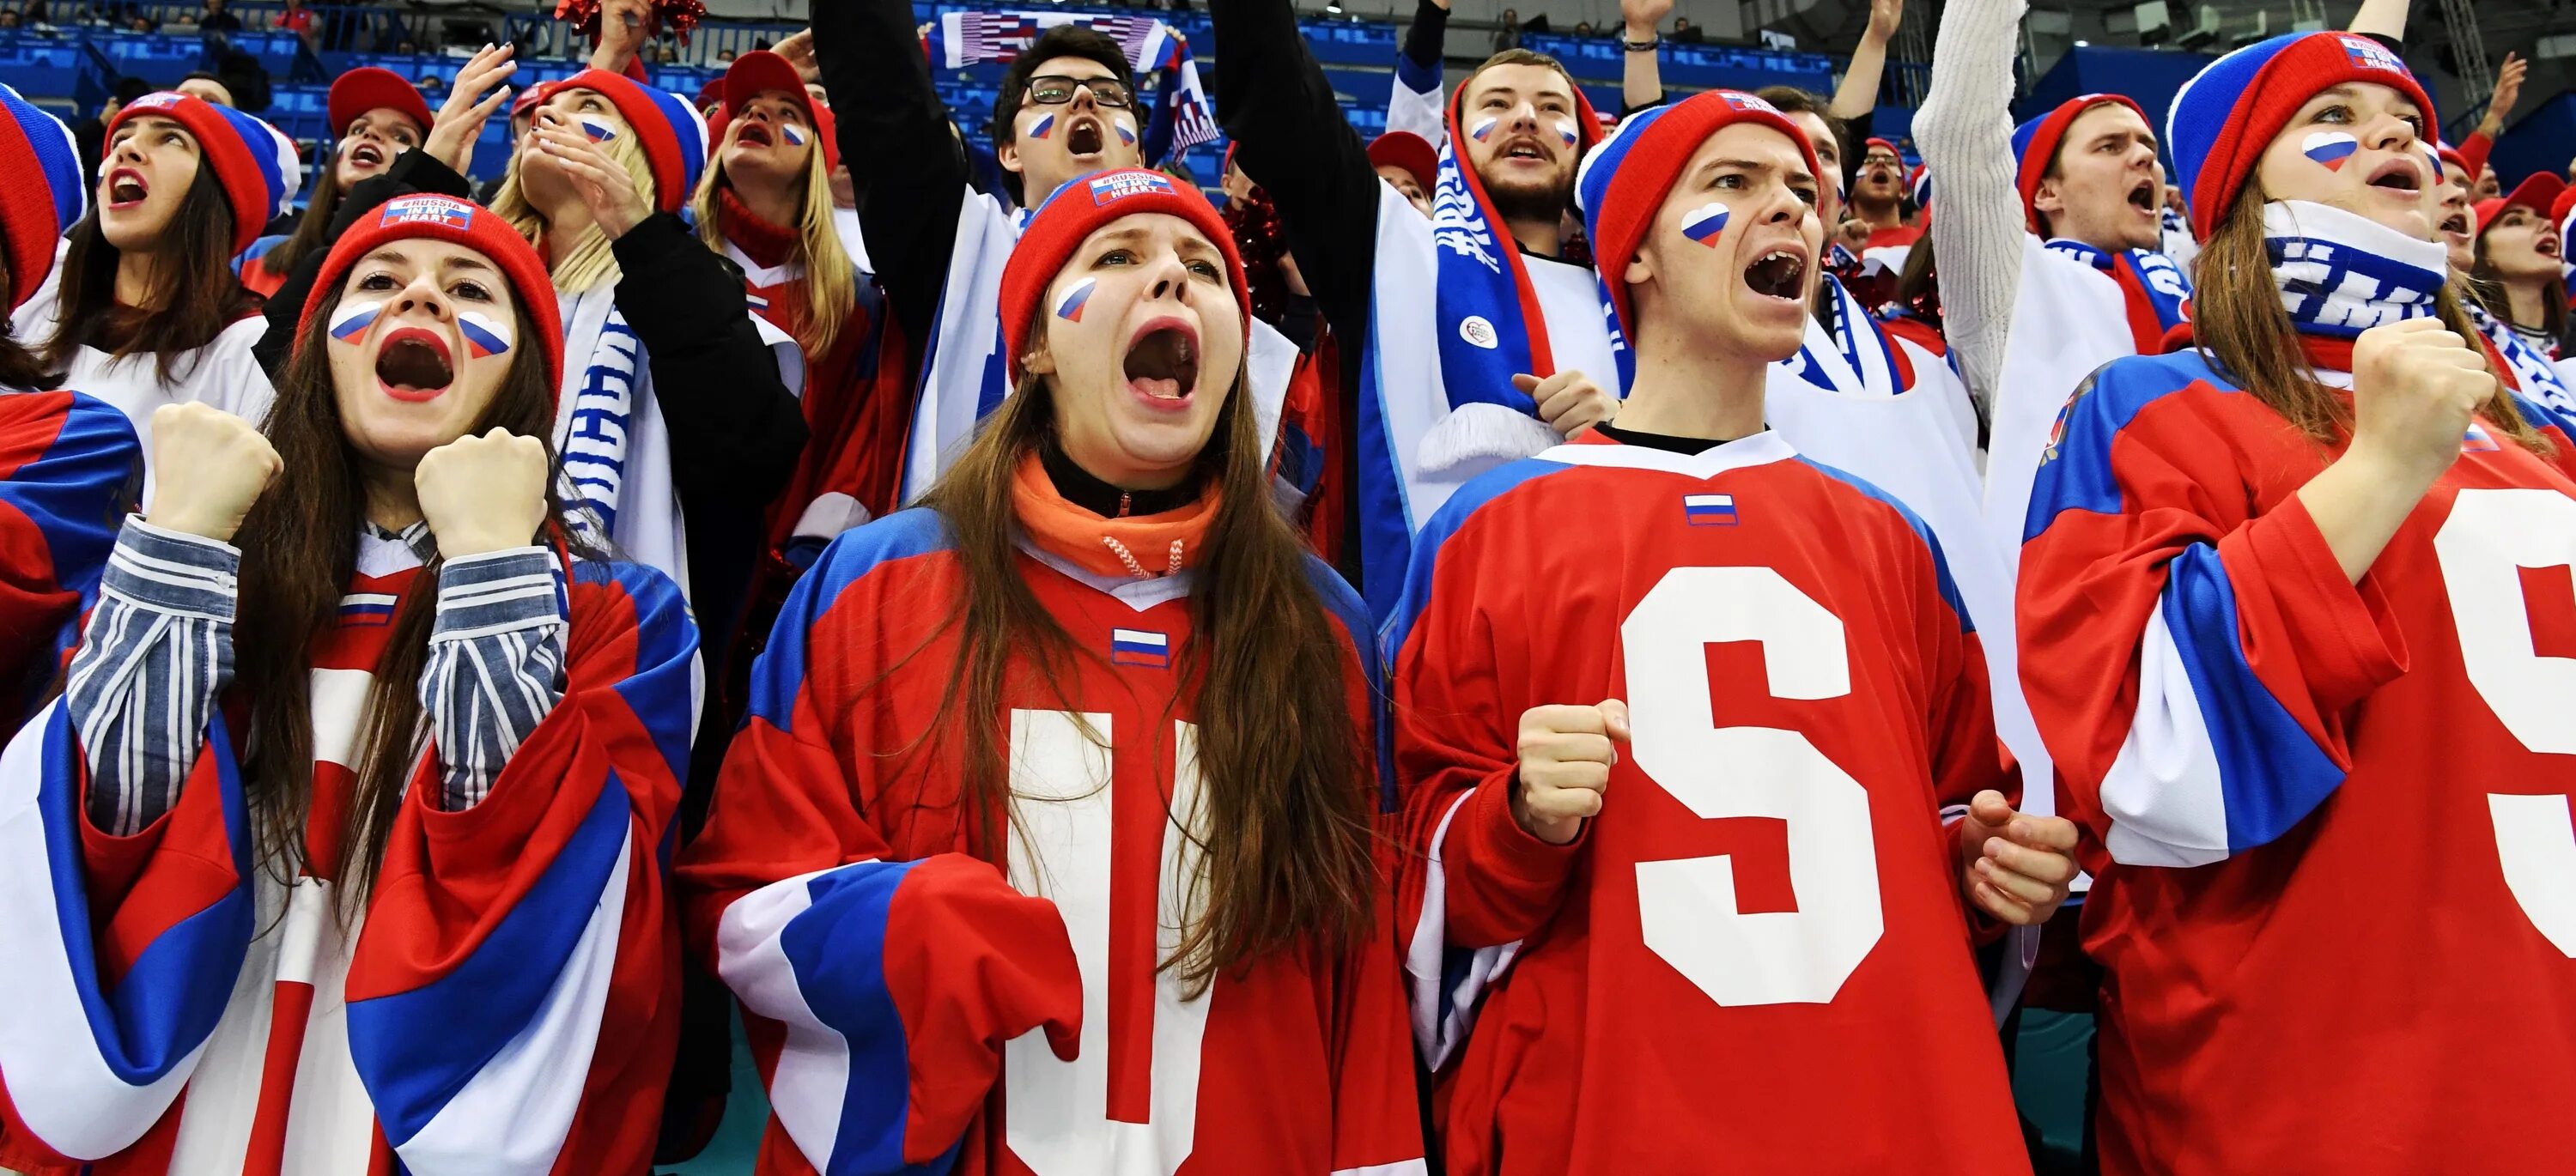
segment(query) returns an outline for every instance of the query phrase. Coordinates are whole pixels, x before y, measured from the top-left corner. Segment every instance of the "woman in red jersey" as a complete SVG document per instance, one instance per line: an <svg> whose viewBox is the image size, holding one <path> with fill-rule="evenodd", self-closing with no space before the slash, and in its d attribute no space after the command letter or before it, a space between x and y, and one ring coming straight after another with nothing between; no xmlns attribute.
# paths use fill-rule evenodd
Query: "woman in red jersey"
<svg viewBox="0 0 2576 1176"><path fill-rule="evenodd" d="M799 582L754 673L750 715L729 759L706 831L682 857L689 935L743 1001L773 1107L761 1172L880 1171L951 1161L960 1173L1098 1171L1111 1164L1180 1174L1422 1171L1411 1060L1372 839L1374 661L1360 604L1273 510L1245 379L1245 278L1222 221L1200 196L1159 173L1129 168L1072 180L1037 211L1003 275L999 302L1018 385L922 507L845 533Z"/></svg>

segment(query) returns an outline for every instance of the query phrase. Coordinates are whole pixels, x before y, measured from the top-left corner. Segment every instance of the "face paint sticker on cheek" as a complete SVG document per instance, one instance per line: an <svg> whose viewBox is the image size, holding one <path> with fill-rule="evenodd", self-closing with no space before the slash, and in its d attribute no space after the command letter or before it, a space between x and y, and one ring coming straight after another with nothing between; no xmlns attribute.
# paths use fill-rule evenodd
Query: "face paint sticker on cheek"
<svg viewBox="0 0 2576 1176"><path fill-rule="evenodd" d="M1051 114L1042 116L1032 127L1029 134L1032 139L1047 139L1056 125L1056 117Z"/></svg>
<svg viewBox="0 0 2576 1176"><path fill-rule="evenodd" d="M509 351L512 343L512 333L508 325L494 318L475 311L459 311L457 318L459 328L466 341L471 358L488 358L505 354Z"/></svg>
<svg viewBox="0 0 2576 1176"><path fill-rule="evenodd" d="M2303 155L2331 171L2339 171L2358 150L2358 142L2352 134L2338 132L2316 132L2307 136L2302 145Z"/></svg>
<svg viewBox="0 0 2576 1176"><path fill-rule="evenodd" d="M1571 122L1563 120L1557 120L1554 125L1556 133L1564 145L1570 148L1578 144L1579 138L1575 125Z"/></svg>
<svg viewBox="0 0 2576 1176"><path fill-rule="evenodd" d="M808 141L808 136L804 129L794 123L781 123L781 136L786 144L793 146L804 146Z"/></svg>
<svg viewBox="0 0 2576 1176"><path fill-rule="evenodd" d="M614 125L604 119L589 115L581 115L577 120L585 135L594 142L605 142L615 139L617 133Z"/></svg>
<svg viewBox="0 0 2576 1176"><path fill-rule="evenodd" d="M1115 123L1115 129L1121 143L1126 146L1135 146L1137 141L1135 133L1123 122Z"/></svg>
<svg viewBox="0 0 2576 1176"><path fill-rule="evenodd" d="M1487 117L1474 124L1469 130L1470 138L1480 142L1485 141L1498 123L1498 119L1493 117Z"/></svg>
<svg viewBox="0 0 2576 1176"><path fill-rule="evenodd" d="M1056 307L1056 314L1066 321L1079 323L1088 300L1097 284L1095 279L1085 278L1071 286Z"/></svg>
<svg viewBox="0 0 2576 1176"><path fill-rule="evenodd" d="M342 303L333 313L329 322L329 334L333 339L353 343L362 337L379 315L384 304L379 301L355 301Z"/></svg>
<svg viewBox="0 0 2576 1176"><path fill-rule="evenodd" d="M1713 202L1688 212L1682 221L1681 230L1686 237L1706 246L1715 247L1730 216L1730 209L1722 203Z"/></svg>

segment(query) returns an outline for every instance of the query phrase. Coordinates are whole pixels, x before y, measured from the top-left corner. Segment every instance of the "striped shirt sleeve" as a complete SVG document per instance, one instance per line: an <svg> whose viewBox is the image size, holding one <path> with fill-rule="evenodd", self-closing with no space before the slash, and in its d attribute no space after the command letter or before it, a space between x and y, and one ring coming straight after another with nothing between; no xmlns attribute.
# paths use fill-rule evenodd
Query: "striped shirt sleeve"
<svg viewBox="0 0 2576 1176"><path fill-rule="evenodd" d="M561 695L568 623L568 601L560 567L548 548L534 546L491 552L446 562L440 570L437 613L419 691L439 753L442 785L441 808L452 812L471 808L485 798L511 755L553 708Z"/></svg>
<svg viewBox="0 0 2576 1176"><path fill-rule="evenodd" d="M100 596L69 669L65 704L91 768L87 813L98 830L126 837L144 829L173 806L203 737L214 700L233 675L232 630L237 599L238 548L212 540L154 527L135 515L126 519L103 573Z"/></svg>

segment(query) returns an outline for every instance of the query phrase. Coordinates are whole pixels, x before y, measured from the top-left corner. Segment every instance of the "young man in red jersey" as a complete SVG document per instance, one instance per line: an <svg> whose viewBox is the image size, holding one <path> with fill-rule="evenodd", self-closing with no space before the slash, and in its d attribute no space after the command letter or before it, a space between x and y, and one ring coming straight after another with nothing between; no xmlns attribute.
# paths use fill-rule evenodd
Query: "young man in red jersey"
<svg viewBox="0 0 2576 1176"><path fill-rule="evenodd" d="M1622 415L1580 439L1470 481L1426 526L1386 640L1393 656L1396 766L1415 866L1399 892L1419 1043L1446 1085L1441 1121L1450 1173L1693 1170L1719 1155L1743 1170L2028 1172L2001 1057L1970 951L1972 939L2053 911L2074 874L2071 824L2013 811L1975 637L1928 528L1879 489L1806 459L1763 423L1768 367L1797 351L1820 241L1816 155L1792 124L1759 97L1720 90L1632 118L1588 160L1579 186L1595 256L1638 365Z"/></svg>

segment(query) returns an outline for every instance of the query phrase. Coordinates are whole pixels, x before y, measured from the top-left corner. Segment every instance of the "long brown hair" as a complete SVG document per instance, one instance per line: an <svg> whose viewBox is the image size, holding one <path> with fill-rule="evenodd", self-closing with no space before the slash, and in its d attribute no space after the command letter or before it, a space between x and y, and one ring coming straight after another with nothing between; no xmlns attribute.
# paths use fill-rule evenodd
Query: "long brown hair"
<svg viewBox="0 0 2576 1176"><path fill-rule="evenodd" d="M276 403L262 429L281 460L281 472L245 517L235 541L242 553L235 649L237 687L251 710L241 774L259 858L291 878L306 856L303 831L311 812L313 754L310 688L312 646L336 626L339 601L351 579L367 504L358 458L346 439L324 340L341 289L315 289L309 324L276 385ZM344 914L356 910L371 884L417 753L424 720L414 686L425 665L441 560L432 555L399 600L360 729L354 791L342 817L336 862L330 864ZM543 349L525 345L468 436L498 427L546 442L551 469L553 409ZM538 327L523 305L517 309L517 338L534 339ZM565 515L549 481L549 518Z"/></svg>
<svg viewBox="0 0 2576 1176"><path fill-rule="evenodd" d="M2468 284L2469 292L2492 317L2508 324L2537 327L2553 339L2561 338L2566 332L2569 315L2569 301L2565 284L2562 280L2548 279L2542 282L2542 322L2538 324L2515 324L2505 282L2489 257L2484 234L2479 234L2475 241L2473 265Z"/></svg>
<svg viewBox="0 0 2576 1176"><path fill-rule="evenodd" d="M313 168L316 175L306 208L292 233L273 247L256 262L270 273L282 277L291 273L297 262L309 253L327 252L330 242L328 230L337 213L342 192L337 176L337 156L327 156Z"/></svg>
<svg viewBox="0 0 2576 1176"><path fill-rule="evenodd" d="M149 352L156 357L156 378L165 383L186 373L175 369L187 357L251 311L255 302L230 268L235 216L209 161L201 160L193 180L160 236L152 285L141 307L118 307L114 298L120 251L103 237L95 209L71 230L59 291L60 320L54 337L43 347L42 363L49 371L67 371L83 345L95 347L118 359Z"/></svg>
<svg viewBox="0 0 2576 1176"><path fill-rule="evenodd" d="M2312 379L2296 331L2274 279L2263 226L2264 195L2258 179L2250 178L2194 261L2192 311L2195 344L2244 389L2315 441L2329 445L2345 436L2353 424L2344 398ZM2496 391L2478 412L2493 426L2533 452L2548 453L2551 445L2521 415L2499 376ZM2436 314L2450 330L2471 341L2481 337L2447 284L2436 298Z"/></svg>
<svg viewBox="0 0 2576 1176"><path fill-rule="evenodd" d="M1175 667L1194 683L1205 839L1201 875L1188 881L1189 909L1201 912L1163 963L1200 991L1217 975L1310 940L1341 948L1361 942L1372 919L1374 758L1350 712L1343 647L1307 570L1305 547L1272 505L1246 374L1239 370L1198 469L1221 494L1189 599L1194 632ZM947 622L959 628L958 651L937 723L963 750L966 821L977 854L994 859L1009 805L1005 689L1033 677L1060 701L1069 659L1101 655L1079 650L1031 591L1018 562L1011 482L1021 463L1056 432L1053 393L1046 377L1024 378L925 501L939 512L963 565L967 591ZM1044 345L1042 320L1032 348Z"/></svg>

